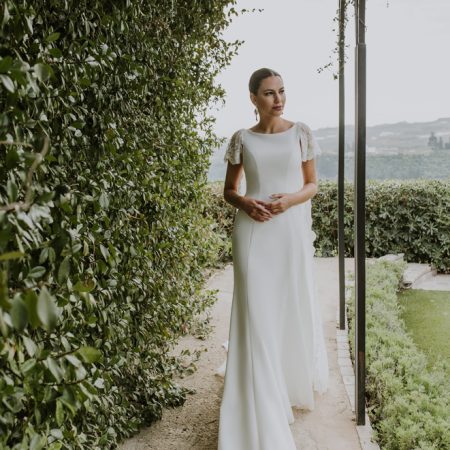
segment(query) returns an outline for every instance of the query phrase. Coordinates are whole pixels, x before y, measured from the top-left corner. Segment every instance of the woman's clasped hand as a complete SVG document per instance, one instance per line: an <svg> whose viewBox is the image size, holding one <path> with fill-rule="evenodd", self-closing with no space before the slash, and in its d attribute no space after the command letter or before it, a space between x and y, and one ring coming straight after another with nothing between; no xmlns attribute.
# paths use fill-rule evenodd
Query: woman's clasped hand
<svg viewBox="0 0 450 450"><path fill-rule="evenodd" d="M270 220L275 215L277 215L287 210L291 205L289 199L290 198L289 194L283 193L276 194L269 196L275 200L268 202L248 197L247 196L242 209L248 214L248 216L257 221L264 222Z"/></svg>

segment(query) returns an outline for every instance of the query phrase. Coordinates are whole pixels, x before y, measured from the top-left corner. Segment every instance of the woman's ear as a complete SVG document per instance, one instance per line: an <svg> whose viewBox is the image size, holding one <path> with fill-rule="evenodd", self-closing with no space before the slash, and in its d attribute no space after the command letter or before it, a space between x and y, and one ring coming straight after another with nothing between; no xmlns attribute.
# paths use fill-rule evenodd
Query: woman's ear
<svg viewBox="0 0 450 450"><path fill-rule="evenodd" d="M252 103L256 106L256 96L252 93L250 93L250 99Z"/></svg>

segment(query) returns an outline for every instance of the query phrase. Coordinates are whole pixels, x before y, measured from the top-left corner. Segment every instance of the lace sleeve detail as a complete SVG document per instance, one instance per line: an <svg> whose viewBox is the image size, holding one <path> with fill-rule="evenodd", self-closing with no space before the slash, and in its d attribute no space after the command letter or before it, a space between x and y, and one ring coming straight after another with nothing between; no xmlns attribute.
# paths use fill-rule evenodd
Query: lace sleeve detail
<svg viewBox="0 0 450 450"><path fill-rule="evenodd" d="M232 136L229 142L225 152L224 158L224 162L230 161L232 165L233 164L239 164L242 160L241 158L243 146L242 135L242 130L237 130Z"/></svg>
<svg viewBox="0 0 450 450"><path fill-rule="evenodd" d="M300 140L302 161L305 161L313 159L322 154L322 151L313 134L309 126L305 124L300 122Z"/></svg>

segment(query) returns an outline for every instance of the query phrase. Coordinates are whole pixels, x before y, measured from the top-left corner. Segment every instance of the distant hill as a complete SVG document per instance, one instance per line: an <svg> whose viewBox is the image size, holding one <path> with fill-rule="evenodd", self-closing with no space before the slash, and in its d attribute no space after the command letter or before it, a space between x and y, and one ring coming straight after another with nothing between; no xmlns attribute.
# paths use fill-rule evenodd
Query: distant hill
<svg viewBox="0 0 450 450"><path fill-rule="evenodd" d="M410 123L405 121L392 124L383 124L367 127L366 131L367 145L367 179L386 179L390 178L405 179L417 178L438 179L450 177L450 118L441 118L431 122L416 122ZM318 160L318 170L319 178L326 179L333 179L337 177L338 127L329 127L312 130L323 152L322 156ZM346 147L345 154L345 172L348 179L353 179L354 151L354 136L355 130L353 125L346 125L345 130ZM212 154L208 179L212 181L225 179L226 165L223 160L226 144ZM432 133L442 148L430 148L429 139Z"/></svg>
<svg viewBox="0 0 450 450"><path fill-rule="evenodd" d="M367 127L366 132L367 153L382 154L400 154L406 152L410 154L416 153L421 154L425 151L433 151L427 144L432 132L438 139L442 138L443 143L450 146L450 118L441 118L431 122L416 122L410 123L405 121L391 124L383 124ZM326 153L338 153L338 127L333 128L321 128L313 131L322 149ZM353 125L346 125L345 130L346 152L354 152L354 139L355 129Z"/></svg>

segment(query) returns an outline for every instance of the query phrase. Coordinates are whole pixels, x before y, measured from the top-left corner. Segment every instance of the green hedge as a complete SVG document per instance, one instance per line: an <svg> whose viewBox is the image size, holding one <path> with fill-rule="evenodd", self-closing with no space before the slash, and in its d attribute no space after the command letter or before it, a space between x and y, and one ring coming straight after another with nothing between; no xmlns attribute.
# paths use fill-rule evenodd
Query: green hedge
<svg viewBox="0 0 450 450"><path fill-rule="evenodd" d="M62 0L21 2L5 0L0 9L0 448L23 449L105 449L161 416L164 407L182 403L189 391L174 382L174 376L193 369L182 357L168 356L178 337L189 330L195 317L214 301L213 293L201 291L209 267L215 264L221 240L214 234L214 223L204 213L209 199L205 190L210 151L222 142L213 132L214 123L208 112L212 103L222 99L224 92L213 79L237 51L239 43L228 43L220 36L235 13L232 0L184 0L86 1Z"/></svg>
<svg viewBox="0 0 450 450"><path fill-rule="evenodd" d="M407 262L431 263L441 272L450 272L450 214L450 180L391 180L387 181L368 181L366 188L366 252L368 257L378 257L388 253L404 253ZM320 182L319 191L313 202L313 225L318 238L315 243L318 256L332 256L337 254L337 184L333 182ZM354 241L353 232L353 184L345 183L345 240L346 256L353 256Z"/></svg>
<svg viewBox="0 0 450 450"><path fill-rule="evenodd" d="M427 369L427 358L415 345L411 335L406 331L404 322L400 315L402 306L397 300L397 291L405 266L404 262L391 262L379 260L367 265L366 310L366 388L367 408L375 433L375 437L383 450L433 450L450 448L450 431L447 420L450 416L450 394L445 363L442 361L431 369ZM354 362L354 323L354 288L348 303L349 337L352 358Z"/></svg>
<svg viewBox="0 0 450 450"><path fill-rule="evenodd" d="M441 272L450 272L450 214L450 180L426 180L390 181L368 181L366 191L366 253L368 257L378 257L388 253L404 253L407 262L431 263ZM332 181L319 181L319 193L312 199L313 228L316 234L315 247L317 256L337 256L337 183ZM218 222L221 233L229 236L230 222L236 210L223 201L223 182L210 183L213 194L210 201L209 214ZM345 187L344 217L345 225L345 248L347 257L353 256L354 247L353 226L353 184L346 182ZM224 259L229 261L230 255L225 246Z"/></svg>

